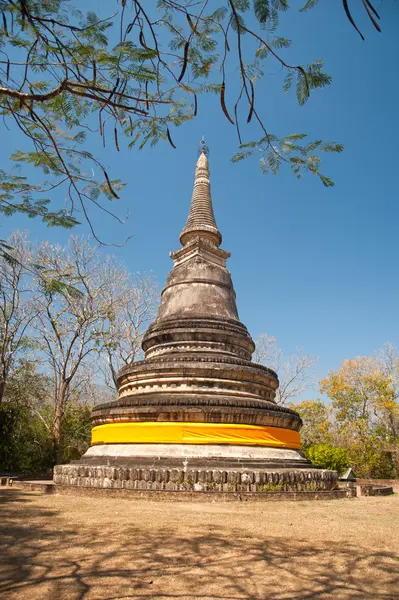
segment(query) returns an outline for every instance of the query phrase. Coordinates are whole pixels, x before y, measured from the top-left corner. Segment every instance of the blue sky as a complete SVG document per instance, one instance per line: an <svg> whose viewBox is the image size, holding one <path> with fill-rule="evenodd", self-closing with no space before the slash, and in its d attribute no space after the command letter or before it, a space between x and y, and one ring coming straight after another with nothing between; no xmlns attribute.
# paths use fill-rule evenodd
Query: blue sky
<svg viewBox="0 0 399 600"><path fill-rule="evenodd" d="M267 62L265 80L257 87L258 103L269 130L277 135L306 132L310 138L344 143L344 154L327 156L321 171L335 180L335 187L326 190L316 178L309 175L298 182L290 172L283 169L278 176L260 174L256 158L233 165L230 160L237 148L235 130L222 115L217 96L200 99L198 118L173 132L176 151L166 143L140 152L124 147L119 154L111 146L106 153L106 164L114 177L120 177L127 185L119 202L119 214L130 211L130 219L122 227L100 215L96 222L97 233L105 240L117 243L129 235L133 237L125 247L104 250L121 256L132 271L154 271L161 288L172 265L168 252L179 247L178 236L188 212L199 140L205 135L210 151L212 192L217 223L224 237L222 247L233 254L228 263L236 290L240 317L254 337L264 332L274 336L286 355L294 353L297 347L320 357L317 372L320 377L339 366L342 360L361 354L371 354L387 340L399 346L399 324L398 233L399 215L397 142L399 135L399 84L397 80L399 52L397 34L399 3L392 0L374 2L381 15L383 34L377 34L360 8L354 15L367 40L363 43L345 17L339 2L323 1L306 15L290 10L282 19L279 33L294 42L287 56L299 64L323 57L334 83L329 88L314 92L308 104L299 108L293 94L284 95L281 89L281 74L276 64ZM9 219L1 218L0 237L4 238L15 228L28 229L33 239L65 242L69 233L59 229L49 229L40 223L20 217ZM0 164L7 165L9 148L24 144L15 134L1 127ZM64 193L58 191L54 200L63 206ZM73 233L86 234L89 228L82 224ZM291 1L291 5L300 7L304 2ZM306 397L317 397L317 391L311 391Z"/></svg>

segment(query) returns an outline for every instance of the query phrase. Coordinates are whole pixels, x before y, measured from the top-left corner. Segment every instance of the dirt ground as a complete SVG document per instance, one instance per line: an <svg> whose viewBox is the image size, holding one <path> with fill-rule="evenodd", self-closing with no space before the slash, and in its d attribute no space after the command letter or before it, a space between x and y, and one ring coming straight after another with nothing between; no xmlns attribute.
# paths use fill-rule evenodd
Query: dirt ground
<svg viewBox="0 0 399 600"><path fill-rule="evenodd" d="M399 599L399 496L310 502L248 503L155 503L122 499L43 495L33 492L2 490L0 496L0 597L4 600L119 600L157 598L164 600L259 600L361 599L386 600Z"/></svg>

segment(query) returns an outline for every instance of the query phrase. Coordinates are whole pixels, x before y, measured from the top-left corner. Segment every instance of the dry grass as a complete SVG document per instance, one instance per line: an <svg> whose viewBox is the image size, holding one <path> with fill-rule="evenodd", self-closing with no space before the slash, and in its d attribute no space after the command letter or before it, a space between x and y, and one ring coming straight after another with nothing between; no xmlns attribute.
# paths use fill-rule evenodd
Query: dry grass
<svg viewBox="0 0 399 600"><path fill-rule="evenodd" d="M47 496L12 490L0 491L1 505L0 530L0 597L5 600L119 600L157 598L161 600L237 600L241 599L296 600L356 599L399 600L399 496L318 502L294 502L243 504L168 504L116 499L63 496Z"/></svg>

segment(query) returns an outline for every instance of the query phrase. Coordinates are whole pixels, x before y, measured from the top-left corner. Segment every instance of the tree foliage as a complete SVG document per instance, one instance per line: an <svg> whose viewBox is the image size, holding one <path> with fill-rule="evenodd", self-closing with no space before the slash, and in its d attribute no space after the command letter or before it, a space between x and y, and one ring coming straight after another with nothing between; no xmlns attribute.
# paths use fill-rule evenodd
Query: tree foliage
<svg viewBox="0 0 399 600"><path fill-rule="evenodd" d="M349 467L349 457L346 449L342 447L336 447L332 445L324 443L325 444L318 444L310 446L305 449L305 453L308 459L317 467L325 469L334 470L341 474Z"/></svg>
<svg viewBox="0 0 399 600"><path fill-rule="evenodd" d="M35 471L39 472L48 470L52 466L51 449L51 444L45 422L41 412L46 399L50 382L48 377L38 372L36 364L28 359L22 358L14 361L13 367L6 384L4 397L0 407L0 471L15 471L24 472Z"/></svg>
<svg viewBox="0 0 399 600"><path fill-rule="evenodd" d="M330 371L327 377L320 381L320 391L328 396L330 403L324 403L319 400L303 402L293 407L298 411L304 421L302 437L305 451L325 444L346 450L350 465L358 476L389 477L399 476L399 390L398 383L399 353L391 344L387 344L372 357L361 356L350 360L345 360L337 371Z"/></svg>
<svg viewBox="0 0 399 600"><path fill-rule="evenodd" d="M30 143L29 149L13 149L11 159L23 167L22 174L0 170L0 211L6 215L21 213L40 218L48 225L74 226L82 214L96 236L92 221L92 210L99 209L123 221L112 208L123 186L122 182L112 178L99 158L87 150L88 139L97 136L104 146L113 145L118 152L125 144L142 148L166 139L174 149L173 130L200 113L199 99L202 93L213 93L219 98L220 114L236 127L240 150L233 160L237 161L260 151L261 171L276 173L282 164L288 164L298 177L305 171L318 175L324 185L333 186L332 180L319 172L322 153L342 151L341 144L305 140L305 134L275 136L261 114L262 97L258 98L257 84L270 67L263 65L273 62L285 72L284 93L294 87L299 105L305 104L313 90L330 85L331 77L324 72L321 59L302 66L287 58L291 42L277 32L280 14L290 9L287 0L227 0L218 4L204 0L194 3L183 0L161 0L145 3L134 0L115 1L105 17L91 12L84 14L70 3L59 0L0 0L0 111L3 125L21 133ZM64 188L68 199L67 205L59 208L52 204L53 191L60 187ZM255 123L259 136L258 141L244 141L243 124ZM370 2L361 1L375 26L378 16ZM31 175L29 165L41 169L45 181L38 182ZM355 25L345 0L343 4L348 19ZM313 1L302 6L304 12L317 3Z"/></svg>
<svg viewBox="0 0 399 600"><path fill-rule="evenodd" d="M99 246L84 238L71 237L66 247L46 242L39 245L30 244L26 235L14 233L5 243L11 248L9 257L0 256L0 332L0 401L5 392L11 398L25 398L25 402L20 402L16 410L10 407L9 422L14 430L23 419L33 414L52 441L53 450L60 461L66 450L63 438L66 426L70 441L73 428L77 436L71 447L72 454L79 445L80 435L86 440L88 419L79 408L77 414L72 408L77 399L83 396L100 402L99 389L94 383L97 378L115 381L118 368L137 358L144 325L153 317L155 305L155 278L137 274L134 279L124 265L114 256L101 256ZM32 385L40 383L40 373L52 383L43 385L44 401L39 390L29 392L29 386L23 377L24 369L19 368L22 360L26 365L26 376L30 375L29 361L34 357L40 362L39 374L31 377ZM81 434L73 427L75 417L85 422ZM22 384L24 392L18 391Z"/></svg>
<svg viewBox="0 0 399 600"><path fill-rule="evenodd" d="M103 323L114 322L120 312L125 306L130 288L129 272L112 256L102 257L98 255L98 247L85 239L71 236L68 246L52 245L46 242L39 246L36 253L37 271L35 281L38 292L36 302L37 317L34 324L40 349L48 364L54 383L54 417L52 430L55 447L61 444L63 415L78 373L86 372L90 365L91 360L102 352L105 339Z"/></svg>
<svg viewBox="0 0 399 600"><path fill-rule="evenodd" d="M370 475L390 477L395 469L395 459L399 446L399 408L397 392L392 373L383 372L380 362L372 357L358 357L351 360L346 360L336 372L331 371L327 377L320 382L320 391L327 394L331 401L334 412L337 434L343 446L347 448L351 463L357 475Z"/></svg>
<svg viewBox="0 0 399 600"><path fill-rule="evenodd" d="M374 359L367 357L357 357L359 358L344 361L339 370L335 372L331 371L327 377L320 382L320 391L327 394L332 401L332 405L335 411L335 416L338 423L348 424L348 434L361 436L364 431L370 428L382 428L388 439L396 436L396 422L399 417L399 407L395 399L395 392L391 376L383 373Z"/></svg>
<svg viewBox="0 0 399 600"><path fill-rule="evenodd" d="M27 333L36 313L33 303L31 280L29 269L31 261L31 252L26 235L16 232L8 239L5 245L7 249L0 253L0 405L2 401L7 380L19 355L28 348L31 343Z"/></svg>
<svg viewBox="0 0 399 600"><path fill-rule="evenodd" d="M304 401L296 405L292 405L292 408L298 412L301 417L303 422L303 426L301 430L301 437L302 445L305 447L321 444L331 443L333 440L333 436L331 420L331 411L328 406L319 400L313 401Z"/></svg>
<svg viewBox="0 0 399 600"><path fill-rule="evenodd" d="M54 416L54 406L51 392L53 384L52 379L39 371L37 363L30 360L22 359L8 379L4 400L0 407L0 472L31 473L47 473L54 464L54 450L51 429ZM76 397L66 408L62 424L62 445L60 453L60 461L66 461L80 457L86 450L90 442L91 425L90 421L91 407L82 397Z"/></svg>

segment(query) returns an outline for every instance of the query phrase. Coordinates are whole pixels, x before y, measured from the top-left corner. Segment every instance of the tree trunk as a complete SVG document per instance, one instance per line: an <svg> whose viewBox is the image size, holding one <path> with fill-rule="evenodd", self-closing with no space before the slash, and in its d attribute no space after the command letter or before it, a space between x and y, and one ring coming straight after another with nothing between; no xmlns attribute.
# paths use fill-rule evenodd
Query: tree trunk
<svg viewBox="0 0 399 600"><path fill-rule="evenodd" d="M5 388L5 382L2 378L2 380L0 380L0 404L1 404L3 399Z"/></svg>
<svg viewBox="0 0 399 600"><path fill-rule="evenodd" d="M69 384L65 382L62 382L58 390L56 400L54 419L52 430L53 448L54 464L61 462L62 456L62 422L65 410L65 406Z"/></svg>

